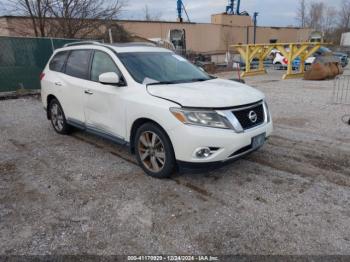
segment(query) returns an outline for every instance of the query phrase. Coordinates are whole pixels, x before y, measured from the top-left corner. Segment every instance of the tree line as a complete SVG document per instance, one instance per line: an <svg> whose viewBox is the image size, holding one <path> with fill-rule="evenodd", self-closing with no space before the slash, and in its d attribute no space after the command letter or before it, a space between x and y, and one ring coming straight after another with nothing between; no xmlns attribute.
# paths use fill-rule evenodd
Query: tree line
<svg viewBox="0 0 350 262"><path fill-rule="evenodd" d="M13 15L29 17L31 22L30 26L33 30L36 37L45 37L82 38L94 37L99 33L103 34L105 30L100 30L103 28L112 28L115 34L120 34L123 39L129 34L120 26L112 21L119 17L126 3L124 0L111 0L107 1L101 0L3 0L4 5L7 7L7 12Z"/></svg>
<svg viewBox="0 0 350 262"><path fill-rule="evenodd" d="M315 1L309 3L305 0L299 0L296 17L299 26L303 28L307 27L324 33L324 37L325 41L332 42L336 44L339 44L342 33L350 31L350 0L343 0L339 8L329 5L323 2Z"/></svg>

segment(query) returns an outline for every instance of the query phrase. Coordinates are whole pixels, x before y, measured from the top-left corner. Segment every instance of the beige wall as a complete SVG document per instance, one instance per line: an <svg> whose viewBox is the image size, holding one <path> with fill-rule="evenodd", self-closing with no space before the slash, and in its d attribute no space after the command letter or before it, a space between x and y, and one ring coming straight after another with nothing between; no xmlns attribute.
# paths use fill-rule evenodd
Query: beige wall
<svg viewBox="0 0 350 262"><path fill-rule="evenodd" d="M33 31L31 19L27 18L12 18L2 17L1 19L0 17L0 21L2 20L6 21L6 29L1 26L0 31L0 35L3 36L26 36L30 37L31 36L35 36L34 29Z"/></svg>
<svg viewBox="0 0 350 262"><path fill-rule="evenodd" d="M252 26L253 24L252 19L250 16L236 15L230 15L223 13L221 14L213 14L211 17L211 23L214 24L224 25L235 26Z"/></svg>
<svg viewBox="0 0 350 262"><path fill-rule="evenodd" d="M225 52L229 45L241 43L243 44L247 43L247 35L249 35L249 43L253 43L253 34L254 30L252 26L247 27L243 26L232 26L215 24L195 23L160 22L132 21L117 21L117 23L123 25L125 29L134 34L144 38L159 38L167 39L171 29L185 29L186 33L186 41L187 49L196 52L212 52L210 53ZM257 43L269 43L271 39L276 39L280 42L292 42L307 41L312 30L310 29L266 27L257 27ZM0 18L0 35L11 36L35 36L31 26L31 21L27 18L15 18Z"/></svg>
<svg viewBox="0 0 350 262"><path fill-rule="evenodd" d="M230 26L211 24L174 23L148 22L143 22L125 21L121 23L129 32L145 38L154 38L159 37L167 40L170 29L185 29L186 32L187 48L196 52L211 52L226 51L229 44L247 43L247 35L249 35L249 43L253 43L254 31L254 27ZM257 27L256 43L270 43L270 40L275 39L279 42L293 42L308 41L312 29L286 28Z"/></svg>
<svg viewBox="0 0 350 262"><path fill-rule="evenodd" d="M0 18L0 36L9 36L9 33L7 19L5 18Z"/></svg>
<svg viewBox="0 0 350 262"><path fill-rule="evenodd" d="M208 52L213 51L220 50L224 49L221 38L222 26L209 24L201 24L179 23L143 22L121 22L121 23L127 31L145 38L152 38L161 37L159 38L167 39L169 35L169 31L173 29L184 29L186 33L186 41L187 49L197 52Z"/></svg>

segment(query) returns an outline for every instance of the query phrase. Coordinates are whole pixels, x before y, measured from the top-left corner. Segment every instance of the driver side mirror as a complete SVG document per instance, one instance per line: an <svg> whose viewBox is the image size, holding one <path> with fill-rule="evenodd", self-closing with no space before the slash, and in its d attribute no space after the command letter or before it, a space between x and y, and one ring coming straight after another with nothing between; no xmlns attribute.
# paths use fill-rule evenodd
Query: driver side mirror
<svg viewBox="0 0 350 262"><path fill-rule="evenodd" d="M106 73L102 73L104 74L99 75L99 81L101 84L118 85L121 83L119 75L114 72L108 72Z"/></svg>

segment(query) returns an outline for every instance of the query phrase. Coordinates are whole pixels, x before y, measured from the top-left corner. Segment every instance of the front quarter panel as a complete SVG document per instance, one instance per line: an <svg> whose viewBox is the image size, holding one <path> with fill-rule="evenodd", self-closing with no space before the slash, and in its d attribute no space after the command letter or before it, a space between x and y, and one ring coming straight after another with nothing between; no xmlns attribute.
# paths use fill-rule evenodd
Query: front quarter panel
<svg viewBox="0 0 350 262"><path fill-rule="evenodd" d="M136 87L133 87L142 89L135 92L131 92L128 98L126 114L127 124L126 122L127 130L127 141L130 142L131 129L135 121L142 118L150 119L158 124L169 134L174 129L183 124L177 120L172 114L169 110L170 107L181 107L177 104L164 99L152 96L148 93L144 85L140 85Z"/></svg>

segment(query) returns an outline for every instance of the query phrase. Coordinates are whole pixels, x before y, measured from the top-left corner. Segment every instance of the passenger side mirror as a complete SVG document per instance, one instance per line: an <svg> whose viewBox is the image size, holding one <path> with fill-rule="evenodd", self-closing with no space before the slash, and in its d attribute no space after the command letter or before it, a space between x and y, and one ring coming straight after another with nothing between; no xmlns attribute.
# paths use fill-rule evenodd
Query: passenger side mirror
<svg viewBox="0 0 350 262"><path fill-rule="evenodd" d="M99 76L99 82L103 84L116 85L120 84L120 79L119 75L114 72L106 72L108 73L104 73L100 75Z"/></svg>

